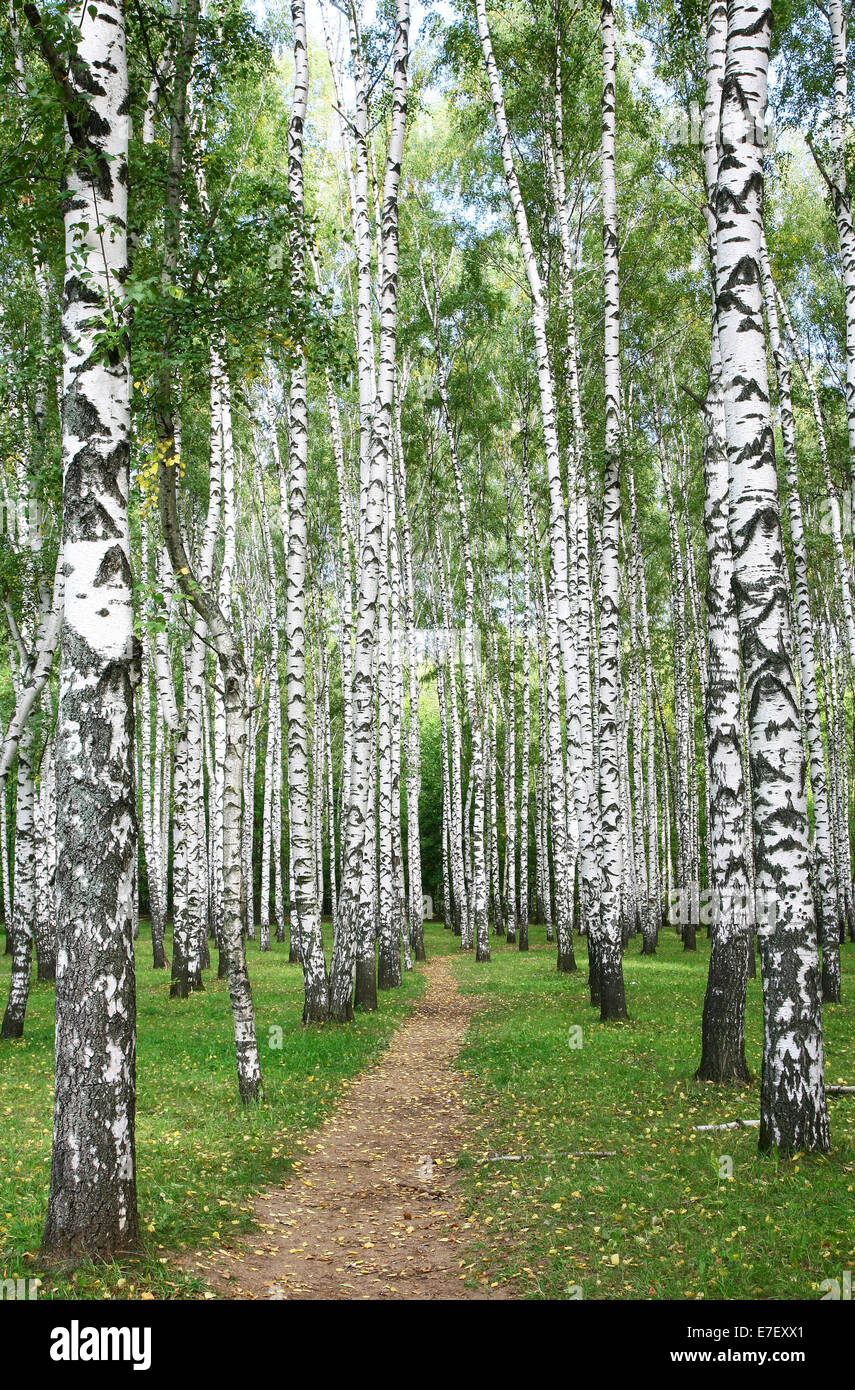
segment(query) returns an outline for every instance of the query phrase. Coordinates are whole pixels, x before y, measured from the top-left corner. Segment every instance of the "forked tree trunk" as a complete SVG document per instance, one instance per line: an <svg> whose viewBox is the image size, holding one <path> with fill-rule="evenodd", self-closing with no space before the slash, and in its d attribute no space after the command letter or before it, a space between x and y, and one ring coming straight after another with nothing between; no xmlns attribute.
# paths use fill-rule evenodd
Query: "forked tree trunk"
<svg viewBox="0 0 855 1390"><path fill-rule="evenodd" d="M162 531L172 570L184 596L206 624L210 641L216 652L222 686L222 735L214 757L221 767L222 810L222 900L219 927L220 973L227 978L234 1028L239 1095L245 1104L260 1098L261 1074L243 933L242 907L241 826L243 767L247 741L246 672L233 627L232 616L193 572L179 522L177 482L180 464L167 351L159 385L158 433L159 441L158 495ZM166 292L174 279L180 241L181 193L188 88L196 41L199 0L188 0L178 51L172 97L162 280ZM233 487L233 449L228 401L223 402L224 496L224 564L220 589L221 600L229 597L234 549L234 520L230 497ZM227 392L227 381L217 351L211 348L211 377Z"/></svg>

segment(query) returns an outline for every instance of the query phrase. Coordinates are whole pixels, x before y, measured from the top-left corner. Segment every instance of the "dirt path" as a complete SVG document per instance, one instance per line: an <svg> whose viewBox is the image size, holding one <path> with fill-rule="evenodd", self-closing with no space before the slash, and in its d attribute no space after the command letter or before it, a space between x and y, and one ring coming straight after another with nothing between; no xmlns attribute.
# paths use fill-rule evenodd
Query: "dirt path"
<svg viewBox="0 0 855 1390"><path fill-rule="evenodd" d="M237 1251L194 1256L193 1267L222 1297L268 1299L505 1299L513 1296L507 1289L465 1288L459 1265L467 1244L459 1226L463 1219L452 1170L464 1125L461 1076L453 1066L476 1001L458 992L448 958L439 956L426 964L427 988L408 1021L394 1035L380 1062L348 1084L332 1117L306 1141L304 1158L295 1162L295 1174L288 1186L265 1193L254 1205L260 1228Z"/></svg>

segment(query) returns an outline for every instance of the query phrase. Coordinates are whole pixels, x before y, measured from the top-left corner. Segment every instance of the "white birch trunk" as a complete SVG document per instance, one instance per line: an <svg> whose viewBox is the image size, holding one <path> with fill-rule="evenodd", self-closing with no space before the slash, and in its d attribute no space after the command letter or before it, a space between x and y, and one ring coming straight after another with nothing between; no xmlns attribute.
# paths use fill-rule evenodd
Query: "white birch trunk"
<svg viewBox="0 0 855 1390"><path fill-rule="evenodd" d="M838 895L834 879L834 862L825 757L821 731L816 679L816 665L809 586L809 572L800 493L794 417L790 384L790 364L785 354L779 327L774 287L764 240L761 246L761 264L768 331L776 368L783 448L787 482L787 500L795 585L796 632L798 647L801 705L808 745L815 835L814 865L818 888L822 958L822 997L824 1003L841 1002Z"/></svg>
<svg viewBox="0 0 855 1390"><path fill-rule="evenodd" d="M823 1074L824 1062L819 986L819 962L809 869L809 846L805 772L795 678L786 655L791 645L788 579L784 564L762 314L761 258L764 126L772 14L747 0L733 0L729 7L726 61L719 132L719 174L716 195L716 305L722 360L729 471L729 517L734 579L749 714L757 896L768 916L758 931L764 987L764 1040L760 1146L784 1153L828 1150L829 1136Z"/></svg>
<svg viewBox="0 0 855 1390"><path fill-rule="evenodd" d="M288 773L292 887L291 914L296 920L305 983L304 1023L324 1022L329 1016L330 994L321 930L320 907L317 898L311 836L306 670L307 518L307 470L308 436L305 351L302 346L291 372L288 466L289 532L288 536L286 624ZM291 240L292 295L298 301L304 293L303 133L309 80L304 0L292 0L292 20L294 29L295 85L289 132L289 195L297 222Z"/></svg>
<svg viewBox="0 0 855 1390"><path fill-rule="evenodd" d="M614 19L611 0L601 0L602 59L603 63L601 161L605 290L605 470L599 592L600 639L599 709L600 789L603 847L602 880L602 912L594 966L602 1020L626 1018L626 1010L620 949L619 894L623 868L621 863L618 755L616 722L619 674L619 607L618 532L620 512L620 395L618 242L618 220L615 169L615 60Z"/></svg>
<svg viewBox="0 0 855 1390"><path fill-rule="evenodd" d="M130 425L128 344L122 335L108 360L96 344L105 316L121 334L123 310L122 286L127 270L127 160L129 129L124 13L121 0L104 0L97 10L84 13L68 82L84 85L87 96L85 121L68 116L65 218L66 275L63 297L63 561L67 583L61 652L57 752L57 965L54 1120L50 1189L42 1252L57 1258L110 1257L138 1243L135 1166L135 988L133 943L133 901L137 838L133 688L139 677L139 658L133 633L128 509Z"/></svg>

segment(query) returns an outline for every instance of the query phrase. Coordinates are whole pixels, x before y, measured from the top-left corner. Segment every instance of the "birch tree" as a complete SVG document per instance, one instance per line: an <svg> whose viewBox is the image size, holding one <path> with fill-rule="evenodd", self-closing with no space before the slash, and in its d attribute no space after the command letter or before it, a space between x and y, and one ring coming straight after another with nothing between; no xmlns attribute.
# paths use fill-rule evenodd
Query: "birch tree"
<svg viewBox="0 0 855 1390"><path fill-rule="evenodd" d="M369 809L373 707L372 676L384 507L392 445L397 333L398 199L406 122L410 16L408 0L397 0L393 57L392 116L383 185L382 214L379 369L370 458L364 504L353 679L353 738L349 801L344 832L343 877L331 974L331 1014L338 1022L351 1019L357 940L371 931L372 904L366 900L362 879Z"/></svg>
<svg viewBox="0 0 855 1390"><path fill-rule="evenodd" d="M819 988L819 960L810 880L806 785L795 677L788 656L791 646L788 582L784 566L762 309L760 258L763 188L763 144L772 13L742 0L729 5L725 66L718 140L718 178L716 190L716 313L721 349L729 475L729 520L735 592L749 715L757 894L767 917L758 933L764 986L764 1038L760 1146L784 1152L828 1150L829 1136L823 1073L824 1060Z"/></svg>
<svg viewBox="0 0 855 1390"><path fill-rule="evenodd" d="M71 68L66 73L35 9L26 13L56 82L65 120L67 198L64 207L66 271L63 293L63 561L66 579L57 736L57 963L54 1126L49 1199L42 1249L49 1258L111 1257L138 1244L135 1153L136 1043L133 907L137 837L135 770L134 687L139 677L139 654L133 632L128 504L130 427L128 350L122 286L127 272L128 85L124 9L116 0L106 0L81 16Z"/></svg>

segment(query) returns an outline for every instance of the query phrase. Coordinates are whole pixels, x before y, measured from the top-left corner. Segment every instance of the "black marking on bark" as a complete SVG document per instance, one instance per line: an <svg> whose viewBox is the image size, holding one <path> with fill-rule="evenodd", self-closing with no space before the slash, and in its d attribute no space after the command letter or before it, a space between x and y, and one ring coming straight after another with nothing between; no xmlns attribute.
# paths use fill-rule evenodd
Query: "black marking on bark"
<svg viewBox="0 0 855 1390"><path fill-rule="evenodd" d="M130 566L126 553L121 545L117 544L108 549L102 559L97 572L93 581L93 587L99 587L108 583L118 576L123 586L130 590L132 583L132 578Z"/></svg>
<svg viewBox="0 0 855 1390"><path fill-rule="evenodd" d="M66 466L65 481L66 505L64 515L66 533L71 540L98 540L106 538L122 539L122 531L101 501L102 495L112 497L120 509L126 505L124 495L118 481L127 472L129 449L127 442L122 441L106 454L94 447L83 446Z"/></svg>
<svg viewBox="0 0 855 1390"><path fill-rule="evenodd" d="M66 305L82 303L100 307L102 303L102 295L88 286L79 276L72 274L66 280L64 286L64 300Z"/></svg>

